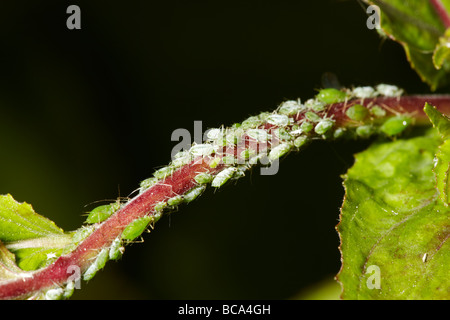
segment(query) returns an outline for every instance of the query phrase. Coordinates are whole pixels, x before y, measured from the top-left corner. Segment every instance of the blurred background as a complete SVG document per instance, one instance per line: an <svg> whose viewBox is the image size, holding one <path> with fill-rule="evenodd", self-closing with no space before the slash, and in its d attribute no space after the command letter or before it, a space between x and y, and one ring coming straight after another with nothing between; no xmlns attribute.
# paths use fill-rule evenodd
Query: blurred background
<svg viewBox="0 0 450 320"><path fill-rule="evenodd" d="M380 38L376 32L366 28L367 14L358 1L229 0L225 1L77 1L71 2L42 0L22 2L3 1L0 5L0 194L11 193L16 200L31 203L37 212L51 219L64 230L74 230L83 223L86 213L99 204L127 196L156 169L170 162L171 149L179 142L170 140L176 128L185 128L193 133L194 121L202 120L204 129L232 124L263 111L270 111L287 99L310 99L322 85L322 74L333 72L344 86L390 83L403 87L408 93L426 93L429 89L410 68L402 48L397 44ZM290 155L283 160L276 176L262 176L256 168L244 178L216 191L210 189L199 199L160 220L154 231L144 236L144 241L127 247L122 261L108 263L103 271L74 294L73 299L279 299L336 298L340 287L331 281L331 293L317 294L316 290L328 285L340 268L339 237L335 230L344 193L341 177L352 164L353 154L363 150L371 141L348 141L332 143L315 143L302 152ZM81 7L81 30L68 30L66 9L71 3Z"/></svg>

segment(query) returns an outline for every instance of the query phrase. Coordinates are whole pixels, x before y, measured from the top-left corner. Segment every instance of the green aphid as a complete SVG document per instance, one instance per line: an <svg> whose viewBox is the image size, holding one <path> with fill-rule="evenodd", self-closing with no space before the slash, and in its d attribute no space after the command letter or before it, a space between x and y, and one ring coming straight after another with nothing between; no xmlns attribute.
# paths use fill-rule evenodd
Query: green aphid
<svg viewBox="0 0 450 320"><path fill-rule="evenodd" d="M285 130L287 129L282 128L278 128L274 130L275 135L281 140L288 141L292 140L293 137ZM299 128L298 130L300 130Z"/></svg>
<svg viewBox="0 0 450 320"><path fill-rule="evenodd" d="M318 100L327 104L330 104L342 102L347 98L347 94L345 92L332 88L326 88L328 89L324 89L320 90L320 91L316 97Z"/></svg>
<svg viewBox="0 0 450 320"><path fill-rule="evenodd" d="M98 271L104 267L109 258L109 250L105 248L101 250L96 259L86 271L83 276L83 280L87 281L93 278L97 272Z"/></svg>
<svg viewBox="0 0 450 320"><path fill-rule="evenodd" d="M185 202L188 203L189 203L194 200L203 193L206 188L205 184L201 186L199 186L192 189L186 193L185 193L183 197Z"/></svg>
<svg viewBox="0 0 450 320"><path fill-rule="evenodd" d="M122 233L121 238L125 240L132 241L142 234L146 229L150 223L153 219L153 215L149 215L137 219L132 222L126 227Z"/></svg>
<svg viewBox="0 0 450 320"><path fill-rule="evenodd" d="M45 299L48 300L60 300L63 298L64 294L64 290L61 288L54 288L56 289L51 289L46 292L45 295Z"/></svg>
<svg viewBox="0 0 450 320"><path fill-rule="evenodd" d="M173 172L173 168L169 167L164 167L154 172L154 177L158 179L159 180L164 179L168 176L170 176Z"/></svg>
<svg viewBox="0 0 450 320"><path fill-rule="evenodd" d="M207 156L213 153L214 152L214 148L213 145L209 144L196 144L191 147L189 151L194 156Z"/></svg>
<svg viewBox="0 0 450 320"><path fill-rule="evenodd" d="M369 109L371 110L369 110L372 115L378 118L381 118L386 116L386 110L377 105L374 106Z"/></svg>
<svg viewBox="0 0 450 320"><path fill-rule="evenodd" d="M149 188L156 184L158 181L159 180L155 177L152 177L142 181L140 184L140 188L144 190Z"/></svg>
<svg viewBox="0 0 450 320"><path fill-rule="evenodd" d="M333 136L333 137L337 139L343 137L346 133L346 129L344 128L338 128L334 131Z"/></svg>
<svg viewBox="0 0 450 320"><path fill-rule="evenodd" d="M159 201L161 202L156 203L154 207L154 211L157 212L162 212L167 206L168 205L167 202L163 201Z"/></svg>
<svg viewBox="0 0 450 320"><path fill-rule="evenodd" d="M209 167L211 168L215 168L220 164L221 160L221 158L217 157L215 157L211 162L210 160Z"/></svg>
<svg viewBox="0 0 450 320"><path fill-rule="evenodd" d="M228 155L229 156L224 156L222 159L222 161L224 164L231 165L235 164L237 160L236 159L234 156Z"/></svg>
<svg viewBox="0 0 450 320"><path fill-rule="evenodd" d="M292 149L292 145L287 143L284 143L272 148L268 156L271 161L275 160L281 157L287 153Z"/></svg>
<svg viewBox="0 0 450 320"><path fill-rule="evenodd" d="M211 174L204 172L197 174L194 178L194 179L198 184L203 185L201 184L206 184L212 181L213 177Z"/></svg>
<svg viewBox="0 0 450 320"><path fill-rule="evenodd" d="M246 132L248 136L260 142L265 142L272 137L264 130L262 129L250 129Z"/></svg>
<svg viewBox="0 0 450 320"><path fill-rule="evenodd" d="M279 113L284 115L291 116L295 115L300 112L304 110L305 107L302 105L297 101L290 100L283 103L280 107L278 111Z"/></svg>
<svg viewBox="0 0 450 320"><path fill-rule="evenodd" d="M326 103L323 102L318 100L312 99L310 99L305 102L305 107L315 112L319 112L325 110L326 106Z"/></svg>
<svg viewBox="0 0 450 320"><path fill-rule="evenodd" d="M122 245L122 241L120 237L117 237L112 243L109 250L109 259L111 260L115 260L119 259L122 255L124 250L124 248Z"/></svg>
<svg viewBox="0 0 450 320"><path fill-rule="evenodd" d="M369 125L365 125L357 127L356 132L357 135L363 138L367 138L367 137L371 136L374 130L373 126Z"/></svg>
<svg viewBox="0 0 450 320"><path fill-rule="evenodd" d="M304 136L301 136L297 138L294 141L294 145L296 148L300 148L305 145L305 144L308 140L308 138Z"/></svg>
<svg viewBox="0 0 450 320"><path fill-rule="evenodd" d="M235 167L228 167L230 168L226 168L217 174L214 178L211 184L212 187L216 187L217 188L223 186L227 181L233 177L237 170Z"/></svg>
<svg viewBox="0 0 450 320"><path fill-rule="evenodd" d="M179 195L172 197L167 200L168 205L172 206L176 206L182 203L183 201L183 197L180 195Z"/></svg>
<svg viewBox="0 0 450 320"><path fill-rule="evenodd" d="M311 131L314 127L313 124L307 121L305 121L300 125L300 129L303 130L301 131L307 133Z"/></svg>
<svg viewBox="0 0 450 320"><path fill-rule="evenodd" d="M384 133L389 136L393 136L399 134L405 130L411 123L411 118L404 116L397 116L390 118L384 122L384 124L380 127L380 131Z"/></svg>
<svg viewBox="0 0 450 320"><path fill-rule="evenodd" d="M311 122L316 123L322 120L322 118L318 115L316 113L309 111L305 113L305 115L306 119L310 121Z"/></svg>
<svg viewBox="0 0 450 320"><path fill-rule="evenodd" d="M88 237L94 231L95 227L93 226L84 226L75 231L75 232L72 236L72 242L75 244L79 243Z"/></svg>
<svg viewBox="0 0 450 320"><path fill-rule="evenodd" d="M361 121L363 120L368 116L369 112L367 109L367 108L360 104L355 104L346 110L346 115L352 120L357 121Z"/></svg>
<svg viewBox="0 0 450 320"><path fill-rule="evenodd" d="M261 125L264 122L257 116L254 116L250 117L244 121L242 123L240 128L245 129L255 128Z"/></svg>
<svg viewBox="0 0 450 320"><path fill-rule="evenodd" d="M334 125L334 121L330 119L322 119L315 127L315 129L314 129L317 134L322 135L329 131Z"/></svg>
<svg viewBox="0 0 450 320"><path fill-rule="evenodd" d="M90 212L86 220L86 222L90 224L99 223L107 219L108 218L118 210L120 209L120 203L117 202L106 205L104 205L97 207Z"/></svg>
<svg viewBox="0 0 450 320"><path fill-rule="evenodd" d="M268 116L266 120L267 122L268 123L279 127L286 126L289 124L289 117L285 115L281 114L273 114L269 116Z"/></svg>

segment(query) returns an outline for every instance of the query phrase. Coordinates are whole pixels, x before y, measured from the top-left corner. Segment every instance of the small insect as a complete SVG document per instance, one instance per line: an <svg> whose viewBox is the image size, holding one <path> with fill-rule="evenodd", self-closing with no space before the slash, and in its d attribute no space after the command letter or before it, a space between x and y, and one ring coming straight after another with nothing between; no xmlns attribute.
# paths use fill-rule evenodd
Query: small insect
<svg viewBox="0 0 450 320"><path fill-rule="evenodd" d="M212 181L213 177L211 174L204 172L197 174L194 178L194 179L198 184L203 185L201 184L206 184Z"/></svg>
<svg viewBox="0 0 450 320"><path fill-rule="evenodd" d="M338 138L339 138L343 137L346 132L346 129L344 128L337 128L334 133L333 136L333 137L337 139Z"/></svg>
<svg viewBox="0 0 450 320"><path fill-rule="evenodd" d="M378 118L381 118L386 116L386 110L377 105L374 106L369 109L369 110L371 114Z"/></svg>
<svg viewBox="0 0 450 320"><path fill-rule="evenodd" d="M214 148L213 145L209 144L196 144L191 147L189 151L193 156L207 156L213 153L214 152Z"/></svg>
<svg viewBox="0 0 450 320"><path fill-rule="evenodd" d="M286 131L286 129L282 128L276 128L274 131L275 135L281 140L288 141L292 140L292 135L291 137L292 131L291 134ZM300 130L300 131L299 135L301 132L301 129L297 129Z"/></svg>
<svg viewBox="0 0 450 320"><path fill-rule="evenodd" d="M236 163L236 158L234 156L228 155L229 156L224 156L222 159L222 161L223 163L228 165L232 165Z"/></svg>
<svg viewBox="0 0 450 320"><path fill-rule="evenodd" d="M355 104L346 110L346 115L352 120L357 121L361 121L365 119L368 115L369 112L368 112L367 108L360 104Z"/></svg>
<svg viewBox="0 0 450 320"><path fill-rule="evenodd" d="M122 245L122 242L120 237L117 237L112 243L109 249L109 259L111 260L115 260L119 259L122 255L125 249Z"/></svg>
<svg viewBox="0 0 450 320"><path fill-rule="evenodd" d="M376 89L379 94L389 97L398 97L402 95L404 91L396 86L392 85L384 84L380 84L378 85L377 85Z"/></svg>
<svg viewBox="0 0 450 320"><path fill-rule="evenodd" d="M294 146L298 148L301 148L308 140L306 136L301 136L297 138L294 141Z"/></svg>
<svg viewBox="0 0 450 320"><path fill-rule="evenodd" d="M153 219L152 215L148 215L137 219L132 222L126 227L122 233L121 238L125 240L132 241L142 234L148 226Z"/></svg>
<svg viewBox="0 0 450 320"><path fill-rule="evenodd" d="M284 143L272 148L268 156L271 161L275 160L281 157L290 151L292 147L292 145L287 143Z"/></svg>
<svg viewBox="0 0 450 320"><path fill-rule="evenodd" d="M330 119L323 119L316 125L314 129L316 133L320 135L324 134L330 130L333 126L334 125L334 121Z"/></svg>
<svg viewBox="0 0 450 320"><path fill-rule="evenodd" d="M110 204L97 207L90 212L86 220L86 222L90 224L99 223L107 219L108 218L118 210L120 209L120 204L119 202L115 202Z"/></svg>
<svg viewBox="0 0 450 320"><path fill-rule="evenodd" d="M168 176L170 176L173 172L173 167L172 169L169 165L168 167L164 167L154 172L154 177L158 179L159 180L164 179Z"/></svg>
<svg viewBox="0 0 450 320"><path fill-rule="evenodd" d="M319 112L325 110L326 105L327 104L323 102L318 100L312 99L310 99L305 102L305 107L316 112Z"/></svg>
<svg viewBox="0 0 450 320"><path fill-rule="evenodd" d="M159 180L155 177L152 177L145 180L141 181L140 185L140 189L143 190L145 190L151 187L157 183L158 181Z"/></svg>
<svg viewBox="0 0 450 320"><path fill-rule="evenodd" d="M309 111L305 113L305 118L314 123L316 123L322 120L322 118L320 116L313 112Z"/></svg>
<svg viewBox="0 0 450 320"><path fill-rule="evenodd" d="M278 111L279 113L287 116L291 116L295 115L300 112L304 110L306 108L302 105L301 105L300 101L296 101L290 100L291 101L286 101L279 107Z"/></svg>
<svg viewBox="0 0 450 320"><path fill-rule="evenodd" d="M369 86L366 86L362 87L357 87L352 90L352 95L358 98L363 98L361 99L375 97L379 94L375 90L375 89Z"/></svg>
<svg viewBox="0 0 450 320"><path fill-rule="evenodd" d="M105 248L100 251L100 252L95 260L91 265L85 272L83 275L83 280L87 281L93 278L97 272L98 271L103 268L108 260L109 256L109 250Z"/></svg>
<svg viewBox="0 0 450 320"><path fill-rule="evenodd" d="M313 124L307 121L303 122L300 126L301 131L306 133L310 132L313 128L314 127Z"/></svg>
<svg viewBox="0 0 450 320"><path fill-rule="evenodd" d="M330 104L342 102L347 98L347 94L344 92L337 89L331 88L326 88L328 89L324 89L320 90L316 97L318 100L326 104Z"/></svg>
<svg viewBox="0 0 450 320"><path fill-rule="evenodd" d="M242 122L241 127L241 128L245 130L247 129L256 128L262 124L264 122L257 116L251 116Z"/></svg>
<svg viewBox="0 0 450 320"><path fill-rule="evenodd" d="M48 300L58 300L62 299L64 294L64 290L61 288L54 288L56 289L51 289L46 292L45 295L45 299Z"/></svg>
<svg viewBox="0 0 450 320"><path fill-rule="evenodd" d="M161 202L156 203L154 207L155 212L162 212L167 206L167 202L163 201L159 201Z"/></svg>
<svg viewBox="0 0 450 320"><path fill-rule="evenodd" d="M207 136L208 139L214 141L219 139L223 137L223 129L213 128L208 131Z"/></svg>
<svg viewBox="0 0 450 320"><path fill-rule="evenodd" d="M173 169L176 169L180 167L188 164L193 160L192 156L188 153L186 153L182 156L178 157L174 157L174 158L170 165Z"/></svg>
<svg viewBox="0 0 450 320"><path fill-rule="evenodd" d="M212 181L211 186L217 188L223 186L227 181L233 177L237 169L234 167L228 167L230 168L226 168L217 174Z"/></svg>
<svg viewBox="0 0 450 320"><path fill-rule="evenodd" d="M281 126L287 126L289 123L289 117L285 115L281 114L273 114L266 118L267 123L277 126L283 127Z"/></svg>
<svg viewBox="0 0 450 320"><path fill-rule="evenodd" d="M221 160L221 158L217 157L216 157L209 163L209 167L211 168L215 168L220 164Z"/></svg>
<svg viewBox="0 0 450 320"><path fill-rule="evenodd" d="M357 127L356 132L357 135L363 138L366 138L370 136L373 132L373 126L369 125L365 125Z"/></svg>
<svg viewBox="0 0 450 320"><path fill-rule="evenodd" d="M75 244L79 243L85 239L94 231L95 227L93 226L84 226L80 228L73 234L72 238L72 242Z"/></svg>
<svg viewBox="0 0 450 320"><path fill-rule="evenodd" d="M401 116L396 116L386 120L380 128L380 131L384 133L389 136L393 136L399 134L405 130L409 125L411 123L411 119L409 117Z"/></svg>
<svg viewBox="0 0 450 320"><path fill-rule="evenodd" d="M194 200L203 193L207 186L203 185L194 188L187 192L183 197L185 202L188 203L192 202Z"/></svg>
<svg viewBox="0 0 450 320"><path fill-rule="evenodd" d="M264 130L262 129L250 129L246 132L248 136L260 142L265 142L272 137Z"/></svg>
<svg viewBox="0 0 450 320"><path fill-rule="evenodd" d="M183 201L183 197L180 195L179 195L172 197L167 200L167 204L171 206L176 206L182 203Z"/></svg>

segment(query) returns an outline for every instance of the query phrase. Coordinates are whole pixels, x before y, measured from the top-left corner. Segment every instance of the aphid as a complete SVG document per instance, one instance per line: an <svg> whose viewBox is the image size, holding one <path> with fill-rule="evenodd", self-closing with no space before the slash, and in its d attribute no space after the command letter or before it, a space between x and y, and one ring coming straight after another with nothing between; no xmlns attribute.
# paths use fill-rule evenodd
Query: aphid
<svg viewBox="0 0 450 320"><path fill-rule="evenodd" d="M405 130L411 122L411 120L409 117L401 116L395 116L385 121L383 125L380 127L380 131L388 135L389 136L393 136L398 134Z"/></svg>
<svg viewBox="0 0 450 320"><path fill-rule="evenodd" d="M286 129L282 128L277 128L273 131L280 140L289 141L292 139L292 136L290 135L294 132L291 132L291 134L287 132ZM301 129L298 129L300 131L299 135L300 133L301 135Z"/></svg>
<svg viewBox="0 0 450 320"><path fill-rule="evenodd" d="M257 116L252 116L242 122L241 127L241 128L245 130L246 129L255 128L262 124L264 122Z"/></svg>
<svg viewBox="0 0 450 320"><path fill-rule="evenodd" d="M326 88L328 89L323 89L319 91L318 95L316 97L318 100L326 104L331 104L345 101L347 95L345 92L332 88Z"/></svg>
<svg viewBox="0 0 450 320"><path fill-rule="evenodd" d="M73 281L69 281L64 289L64 292L62 298L66 299L70 298L73 294L75 289L75 282Z"/></svg>
<svg viewBox="0 0 450 320"><path fill-rule="evenodd" d="M137 219L132 222L126 227L122 233L121 238L125 240L132 241L143 233L149 224L153 219L152 215L148 215Z"/></svg>
<svg viewBox="0 0 450 320"><path fill-rule="evenodd" d="M337 138L341 138L346 133L346 129L344 128L337 128L333 134L333 137L337 139Z"/></svg>
<svg viewBox="0 0 450 320"><path fill-rule="evenodd" d="M140 188L141 190L145 190L151 187L157 183L158 181L159 180L155 177L152 177L142 181L140 184Z"/></svg>
<svg viewBox="0 0 450 320"><path fill-rule="evenodd" d="M175 196L167 200L168 205L172 206L176 206L182 203L183 201L183 197L180 195L176 195L178 196Z"/></svg>
<svg viewBox="0 0 450 320"><path fill-rule="evenodd" d="M167 206L167 202L163 201L159 201L161 202L156 203L154 207L155 212L162 212Z"/></svg>
<svg viewBox="0 0 450 320"><path fill-rule="evenodd" d="M228 155L229 156L224 156L222 159L222 161L223 163L228 165L232 165L236 163L236 160L234 156Z"/></svg>
<svg viewBox="0 0 450 320"><path fill-rule="evenodd" d="M187 192L183 197L185 202L188 203L189 203L194 200L203 193L203 192L206 188L205 184L194 188Z"/></svg>
<svg viewBox="0 0 450 320"><path fill-rule="evenodd" d="M117 202L106 205L104 205L97 207L90 212L86 220L86 222L90 224L99 223L105 220L118 210L120 209L120 203Z"/></svg>
<svg viewBox="0 0 450 320"><path fill-rule="evenodd" d="M191 147L189 151L194 156L207 156L213 153L214 152L214 148L213 145L209 144L196 144Z"/></svg>
<svg viewBox="0 0 450 320"><path fill-rule="evenodd" d="M95 276L96 272L103 268L108 260L109 256L109 250L105 248L100 251L100 252L95 260L84 273L83 278L86 282L87 281L91 279Z"/></svg>
<svg viewBox="0 0 450 320"><path fill-rule="evenodd" d="M278 111L279 113L284 115L291 116L296 114L304 110L305 108L304 106L300 104L300 101L296 101L290 100L291 101L286 101L280 106Z"/></svg>
<svg viewBox="0 0 450 320"><path fill-rule="evenodd" d="M306 119L307 119L312 122L315 123L316 123L322 120L322 118L320 116L313 112L309 111L310 112L306 112L305 115Z"/></svg>
<svg viewBox="0 0 450 320"><path fill-rule="evenodd" d="M188 164L193 160L191 155L188 153L184 153L183 151L183 156L175 157L174 158L170 165L171 167L175 169Z"/></svg>
<svg viewBox="0 0 450 320"><path fill-rule="evenodd" d="M211 161L210 160L209 167L211 168L215 168L220 164L221 160L221 158L217 157L215 158Z"/></svg>
<svg viewBox="0 0 450 320"><path fill-rule="evenodd" d="M84 226L80 228L73 234L72 238L72 242L75 244L76 244L84 240L85 239L94 231L95 227L93 226Z"/></svg>
<svg viewBox="0 0 450 320"><path fill-rule="evenodd" d="M124 247L122 246L122 242L120 238L121 237L117 237L112 243L109 250L109 259L111 260L115 260L119 259L122 255L124 251Z"/></svg>
<svg viewBox="0 0 450 320"><path fill-rule="evenodd" d="M222 129L214 128L215 129L210 129L207 134L207 138L214 141L219 139L223 137L223 131Z"/></svg>
<svg viewBox="0 0 450 320"><path fill-rule="evenodd" d="M369 109L369 110L371 114L378 118L385 117L386 115L386 110L377 105L374 106Z"/></svg>
<svg viewBox="0 0 450 320"><path fill-rule="evenodd" d="M217 174L212 181L211 186L217 188L223 186L229 179L233 177L237 169L234 167L228 167L230 168L226 168Z"/></svg>
<svg viewBox="0 0 450 320"><path fill-rule="evenodd" d="M367 108L360 104L355 104L346 110L346 115L352 120L357 121L361 121L365 119L368 115L369 112L368 112Z"/></svg>
<svg viewBox="0 0 450 320"><path fill-rule="evenodd" d="M306 133L310 132L313 128L314 127L313 124L307 121L303 122L300 126L301 131Z"/></svg>
<svg viewBox="0 0 450 320"><path fill-rule="evenodd" d="M285 115L279 114L273 114L268 117L267 117L266 121L270 124L277 126L287 126L289 123L289 117Z"/></svg>
<svg viewBox="0 0 450 320"><path fill-rule="evenodd" d="M194 178L195 181L199 184L206 184L212 181L213 178L211 174L204 172L197 174Z"/></svg>
<svg viewBox="0 0 450 320"><path fill-rule="evenodd" d="M316 112L319 112L325 110L326 106L326 103L323 102L318 100L312 99L310 99L305 102L305 107Z"/></svg>
<svg viewBox="0 0 450 320"><path fill-rule="evenodd" d="M423 263L425 263L427 260L427 253L425 253L422 258Z"/></svg>
<svg viewBox="0 0 450 320"><path fill-rule="evenodd" d="M362 125L364 126L359 126L356 130L356 134L361 137L366 138L370 136L373 132L373 127L370 125Z"/></svg>
<svg viewBox="0 0 450 320"><path fill-rule="evenodd" d="M56 289L51 289L46 292L45 297L46 300L59 300L63 298L64 290L61 288L54 288Z"/></svg>
<svg viewBox="0 0 450 320"><path fill-rule="evenodd" d="M316 133L320 135L325 134L328 130L332 128L334 124L334 121L330 119L323 119L316 125L314 129Z"/></svg>
<svg viewBox="0 0 450 320"><path fill-rule="evenodd" d="M154 172L154 177L155 177L159 180L164 179L168 176L170 176L173 172L173 168L169 167L164 167Z"/></svg>
<svg viewBox="0 0 450 320"><path fill-rule="evenodd" d="M376 97L378 93L375 90L375 89L369 86L365 86L363 87L357 87L352 90L352 95L358 98L363 98L361 99L367 98Z"/></svg>
<svg viewBox="0 0 450 320"><path fill-rule="evenodd" d="M376 88L377 92L382 95L389 97L398 97L402 95L404 91L396 86L392 85L384 84L379 84Z"/></svg>
<svg viewBox="0 0 450 320"><path fill-rule="evenodd" d="M301 136L297 138L294 141L294 146L298 148L302 147L308 140L307 137L303 136Z"/></svg>
<svg viewBox="0 0 450 320"><path fill-rule="evenodd" d="M287 153L291 150L292 146L291 144L284 143L272 148L268 156L271 161L275 160L281 157Z"/></svg>
<svg viewBox="0 0 450 320"><path fill-rule="evenodd" d="M270 140L270 136L265 130L261 129L250 129L246 132L248 136L260 142L266 142L269 138Z"/></svg>

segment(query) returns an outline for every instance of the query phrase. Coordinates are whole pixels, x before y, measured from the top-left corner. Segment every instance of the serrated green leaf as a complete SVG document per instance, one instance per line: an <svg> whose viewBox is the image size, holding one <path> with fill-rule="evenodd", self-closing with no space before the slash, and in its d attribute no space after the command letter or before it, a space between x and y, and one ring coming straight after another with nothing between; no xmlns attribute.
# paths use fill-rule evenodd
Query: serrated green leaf
<svg viewBox="0 0 450 320"><path fill-rule="evenodd" d="M52 259L60 255L64 247L71 243L71 236L65 233L50 220L36 213L30 205L26 203L20 203L15 200L9 195L0 195L0 241L4 243L5 247L15 255L18 267L24 270L35 270L51 262Z"/></svg>
<svg viewBox="0 0 450 320"><path fill-rule="evenodd" d="M438 198L433 170L435 154L442 140L433 128L424 136L390 142L382 142L374 144L367 150L357 155L354 166L346 173L344 185L346 192L345 199L341 212L341 220L337 228L341 237L342 268L338 276L339 281L343 284L343 298L348 299L450 299L450 280L449 276L450 256L450 211Z"/></svg>
<svg viewBox="0 0 450 320"><path fill-rule="evenodd" d="M445 27L438 14L435 9L429 1L378 0L374 0L369 3L376 5L380 8L381 14L380 21L383 32L403 46L407 57L412 67L418 73L422 80L429 84L432 90L450 83L450 65L447 60L448 56L448 52L445 48L446 44ZM445 7L449 8L449 0L443 1Z"/></svg>

